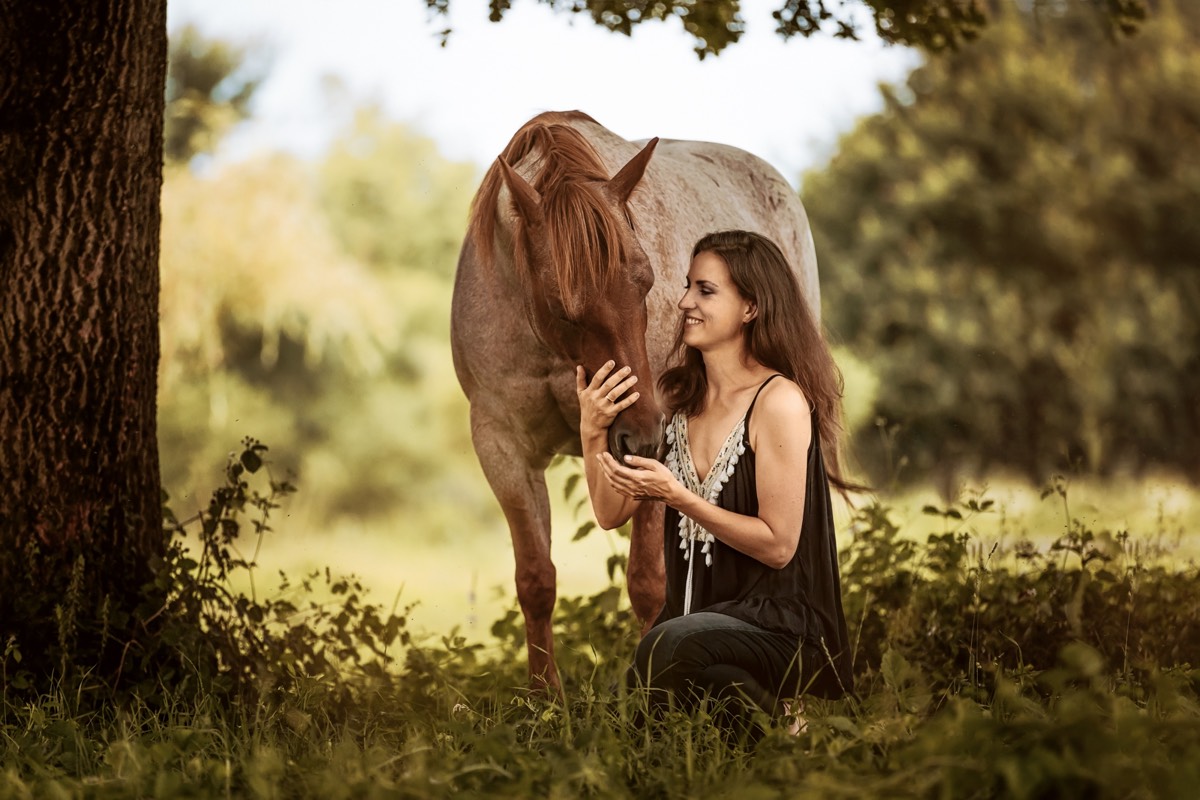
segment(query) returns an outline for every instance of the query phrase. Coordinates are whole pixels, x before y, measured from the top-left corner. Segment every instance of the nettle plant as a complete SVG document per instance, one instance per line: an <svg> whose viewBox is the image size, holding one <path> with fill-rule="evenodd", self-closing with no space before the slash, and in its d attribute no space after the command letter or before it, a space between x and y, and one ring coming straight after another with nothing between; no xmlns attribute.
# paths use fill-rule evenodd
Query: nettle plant
<svg viewBox="0 0 1200 800"><path fill-rule="evenodd" d="M1148 681L1163 669L1188 669L1200 651L1200 586L1197 567L1172 566L1164 553L1150 552L1124 531L1095 530L1070 513L1068 481L1056 475L1041 496L1061 500L1064 516L1062 532L1043 550L1027 540L985 547L969 529L972 517L995 512L994 502L972 495L943 507L925 506L924 514L941 521L941 530L929 534L924 544L902 535L888 508L876 502L859 510L854 520L855 539L842 553L845 610L855 649L855 668L868 685L898 656L920 669L935 697L959 695L983 700L993 695L998 681L1005 677L1050 695L1054 688L1038 680L1043 671L1053 668L1066 648L1083 644L1094 651L1118 690L1140 700Z"/></svg>
<svg viewBox="0 0 1200 800"><path fill-rule="evenodd" d="M405 625L408 608L399 614L364 601L364 586L354 577L335 577L328 568L310 573L295 584L281 571L275 594L261 597L256 584L256 559L265 537L271 532L270 516L296 488L288 481L274 479L266 459L267 446L248 437L239 452L231 453L225 468L225 483L214 491L206 509L180 522L169 509L164 509L167 543L161 563L157 565L156 594L167 599L145 616L147 626L158 624L157 649L141 653L143 661L160 663L157 682L175 692L193 682L206 691L241 699L277 697L316 682L326 694L343 695L351 692L352 679L384 680L394 657L390 651L411 641ZM240 548L249 532L254 550L248 559ZM266 477L266 491L250 484L254 476Z"/></svg>

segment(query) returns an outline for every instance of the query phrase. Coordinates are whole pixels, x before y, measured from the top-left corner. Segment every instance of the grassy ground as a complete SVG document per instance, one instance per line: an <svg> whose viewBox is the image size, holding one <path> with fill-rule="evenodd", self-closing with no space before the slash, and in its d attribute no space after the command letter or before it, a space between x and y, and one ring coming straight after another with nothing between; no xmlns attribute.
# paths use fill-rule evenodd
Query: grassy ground
<svg viewBox="0 0 1200 800"><path fill-rule="evenodd" d="M361 575L382 604L422 602L401 628L402 662L344 659L336 669L317 669L293 656L364 639L364 616L350 605L326 618L325 629L291 628L298 638L260 656L226 655L225 667L246 666L236 690L163 688L155 697L97 701L96 683L85 673L35 697L5 690L0 713L0 798L253 797L404 797L903 798L1191 798L1200 780L1200 582L1187 534L1195 531L1193 495L1168 486L1107 486L1095 484L1040 500L1032 490L992 488L998 511L972 515L968 501L930 516L921 509L935 498L914 492L889 514L877 509L858 520L842 580L847 616L862 635L856 658L857 694L835 701L808 700L809 731L797 738L763 714L752 715L749 738L718 731L708 708L647 717L645 694L623 690L622 674L638 633L616 587L609 586L603 564L619 541L595 532L578 543L563 542L575 528L568 503L560 503L560 598L555 630L565 699L528 691L520 619L511 613L511 555L504 533L446 548L423 547L383 530L345 527L319 538L293 532L282 514L260 552L258 590L276 567L295 573L324 566ZM1182 540L1181 549L1155 555L1129 545L1096 547L1101 531L1126 529L1150 543ZM1046 546L999 564L987 560L990 543L1026 536ZM1046 550L1064 532L1067 549ZM494 623L499 636L479 647Z"/></svg>

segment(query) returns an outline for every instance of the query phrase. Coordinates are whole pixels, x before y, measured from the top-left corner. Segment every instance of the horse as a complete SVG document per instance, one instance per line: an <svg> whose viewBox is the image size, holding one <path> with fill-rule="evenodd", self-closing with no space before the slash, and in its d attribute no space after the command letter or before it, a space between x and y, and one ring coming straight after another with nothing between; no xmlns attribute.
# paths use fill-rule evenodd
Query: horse
<svg viewBox="0 0 1200 800"><path fill-rule="evenodd" d="M640 400L616 417L607 437L610 451L618 459L629 453L653 457L659 450L666 419L651 389L674 351L682 319L675 305L684 291L692 246L703 234L722 229L750 229L772 238L785 253L815 314L820 309L815 257L807 216L797 194L772 166L749 153L723 144L678 140L626 141L580 111L540 113L521 127L486 172L473 201L457 266L451 308L451 345L456 375L469 403L470 429L477 458L506 518L514 548L516 592L526 627L530 682L540 689L562 691L554 658L551 617L556 598L556 570L551 557L550 507L544 472L555 454L581 455L575 365L583 364L588 378L610 358L639 376ZM633 520L626 578L631 607L646 631L663 607L665 586L661 504L643 503Z"/></svg>

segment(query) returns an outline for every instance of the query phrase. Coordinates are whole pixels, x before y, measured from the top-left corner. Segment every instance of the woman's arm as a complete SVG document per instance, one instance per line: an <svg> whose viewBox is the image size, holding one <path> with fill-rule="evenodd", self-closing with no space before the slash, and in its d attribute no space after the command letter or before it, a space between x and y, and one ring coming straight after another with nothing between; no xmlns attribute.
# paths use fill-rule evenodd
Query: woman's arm
<svg viewBox="0 0 1200 800"><path fill-rule="evenodd" d="M631 370L628 366L614 371L615 362L609 361L596 372L590 383L586 381L583 366L576 366L577 390L580 407L580 431L585 475L594 514L599 525L606 529L615 529L629 520L640 503L633 498L618 493L604 476L599 459L601 455L608 456L608 430L618 413L631 406L640 396L638 392L627 393L637 381L636 376L630 375Z"/></svg>
<svg viewBox="0 0 1200 800"><path fill-rule="evenodd" d="M777 570L789 563L796 551L803 521L808 447L813 434L808 403L797 386L789 381L775 381L762 392L752 420L751 443L756 455L756 487L759 503L758 516L743 515L720 508L684 488L664 466L653 460L629 456L623 466L606 453L601 456L601 464L615 490L628 497L649 497L662 500L686 516L694 520L725 544Z"/></svg>

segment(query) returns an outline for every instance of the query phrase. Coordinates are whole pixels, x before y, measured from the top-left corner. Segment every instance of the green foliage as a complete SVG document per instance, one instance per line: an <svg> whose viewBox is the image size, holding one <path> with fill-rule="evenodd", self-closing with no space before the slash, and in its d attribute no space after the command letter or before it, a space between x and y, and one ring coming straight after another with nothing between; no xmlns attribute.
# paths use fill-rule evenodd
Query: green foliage
<svg viewBox="0 0 1200 800"><path fill-rule="evenodd" d="M308 451L327 437L330 419L313 414L313 405L328 395L331 386L364 379L382 370L385 350L396 345L389 307L366 270L340 252L317 205L316 189L304 166L293 159L277 157L240 164L204 178L184 169L168 171L164 187L161 298L160 444L164 455L164 482L175 497L182 497L211 478L190 473L196 464L216 463L220 455L214 442L240 438L250 428L282 444L285 453ZM285 465L301 473L299 462Z"/></svg>
<svg viewBox="0 0 1200 800"><path fill-rule="evenodd" d="M207 507L182 524L169 508L164 508L165 538L161 556L152 561L152 578L145 586L133 586L141 603L110 604L115 608L133 608L131 613L81 607L76 597L86 569L82 556L75 561L64 597L55 609L56 646L49 651L59 663L46 665L44 652L31 651L30 642L7 641L1 663L5 708L27 701L53 686L76 685L69 698L72 711L88 712L112 699L133 696L151 706L164 708L200 696L220 703L269 702L301 692L321 695L335 705L351 693L346 677L377 679L385 675L389 646L408 640L404 618L362 602L363 587L355 578L335 578L328 569L308 575L296 586L283 574L276 595L260 598L255 581L255 557L270 529L270 517L282 498L296 490L288 481L274 480L265 457L267 446L247 438L241 451L229 454L224 484L214 491ZM241 550L245 528L253 529L255 555L247 558ZM256 473L269 485L265 493L249 483ZM124 579L135 583L138 574L131 570Z"/></svg>
<svg viewBox="0 0 1200 800"><path fill-rule="evenodd" d="M321 203L333 231L346 253L381 273L430 272L448 280L453 276L467 218L467 209L480 177L474 165L446 161L440 156L435 143L400 124L387 120L376 107L360 108L352 125L335 140L320 167Z"/></svg>
<svg viewBox="0 0 1200 800"><path fill-rule="evenodd" d="M1195 566L1176 570L1154 561L1127 531L1096 531L1069 514L1067 482L1059 476L1043 494L1063 501L1065 517L1061 535L1043 553L1026 539L1004 548L998 542L985 551L966 527L977 515L993 513L992 502L973 498L943 508L928 506L924 513L942 519L943 531L929 535L923 549L902 536L885 508L875 503L858 512L855 539L843 554L843 597L856 649L856 666L868 676L887 662L886 650L920 664L931 690L941 696L988 697L1007 676L1030 678L1053 664L1058 653L1075 644L1083 644L1111 669L1116 687L1133 697L1143 698L1145 681L1162 665L1186 664L1200 649L1200 594L1191 587L1199 576Z"/></svg>
<svg viewBox="0 0 1200 800"><path fill-rule="evenodd" d="M1136 37L1109 43L1087 16L1045 14L1037 25L1013 11L971 47L924 65L901 88L884 88L885 111L858 123L826 169L806 175L803 188L821 258L826 323L879 375L881 388L873 415L900 427L893 445L912 459L906 480L936 479L952 486L956 476L1006 468L1040 482L1048 473L1073 465L1104 474L1159 465L1196 477L1191 445L1200 435L1196 405L1200 331L1191 308L1200 307L1200 285L1194 265L1200 254L1200 239L1189 215L1200 199L1200 97L1192 88L1200 79L1196 7L1175 11L1169 3ZM884 451L872 435L859 435L855 447L877 480L884 476Z"/></svg>
<svg viewBox="0 0 1200 800"><path fill-rule="evenodd" d="M186 163L196 155L211 152L221 137L234 125L248 115L250 102L266 73L262 49L246 44L233 44L205 37L194 25L186 25L170 34L164 120L164 156L169 163Z"/></svg>
<svg viewBox="0 0 1200 800"><path fill-rule="evenodd" d="M168 510L163 513L168 522L166 554L159 565L156 586L168 599L147 618L147 624L162 617L156 644L168 653L167 659L150 649L141 658L161 664L154 685L142 685L137 692L145 699L162 690L176 693L194 682L198 690L215 697L263 703L294 695L319 696L332 707L345 702L351 691L345 678L352 676L368 684L384 676L391 646L407 640L404 618L362 602L363 586L354 578L334 577L328 569L308 575L296 586L282 573L276 595L260 598L254 578L255 557L246 558L239 546L247 521L254 532L255 555L270 531L269 516L295 488L290 483L274 479L265 460L266 445L247 438L240 453L231 454L225 469L225 484L214 492L208 508L183 524ZM270 487L266 494L250 485L251 476L263 471ZM192 554L186 524L197 523L196 542L200 553ZM235 586L241 576L249 586L249 594Z"/></svg>
<svg viewBox="0 0 1200 800"><path fill-rule="evenodd" d="M189 26L172 35L166 140L177 143L180 153L169 157L164 180L160 309L162 354L159 388L159 434L164 485L182 508L197 503L196 487L208 485L222 454L219 445L252 431L276 444L281 465L312 488L303 499L301 514L314 525L403 520L400 533L435 539L498 522L499 513L473 459L464 400L453 373L448 337L452 274L476 178L474 166L443 160L431 141L384 119L376 108L363 109L318 164L271 153L201 172L188 168L192 154L211 151L233 122L245 115L265 68L260 48L208 39Z"/></svg>
<svg viewBox="0 0 1200 800"><path fill-rule="evenodd" d="M499 514L471 454L465 401L454 377L448 338L452 269L474 181L472 168L440 159L428 141L365 111L320 165L281 156L265 156L200 174L184 169L168 169L163 196L161 331L163 353L159 397L163 481L177 502L191 503L195 488L211 481L203 466L219 462L218 442L239 438L251 429L276 444L282 465L314 488L304 500L303 514L322 527L338 521L403 519L403 527L426 540L496 522Z"/></svg>
<svg viewBox="0 0 1200 800"><path fill-rule="evenodd" d="M173 587L168 619L202 616L203 627L165 626L167 645L181 656L148 693L89 710L78 700L94 690L86 679L19 702L7 691L0 712L0 796L173 797L181 796L662 797L1187 797L1200 777L1200 672L1194 668L1200 583L1196 565L1170 564L1169 554L1138 551L1128 536L1092 531L1071 515L1069 485L1059 478L1047 485L1046 500L1064 509L1063 535L1044 553L1025 543L984 551L969 526L995 507L981 495L925 509L932 531L923 545L902 534L891 510L877 503L862 509L842 568L848 614L858 625L858 695L838 701L807 700L808 732L795 738L761 715L749 740L722 734L713 724L714 707L648 716L643 694L625 687L624 674L639 633L618 581L591 597L566 597L556 610L555 628L566 699L531 693L526 687L523 625L515 608L495 622L489 644L471 643L455 631L432 637L411 632L402 618L366 601L351 581L304 581L285 598L254 599L228 579L253 567L236 549L243 533L276 537L268 523L288 485L271 479L264 446L250 439L228 462L225 482L196 524L197 556L181 549L181 526L172 520L163 576Z"/></svg>
<svg viewBox="0 0 1200 800"><path fill-rule="evenodd" d="M857 10L868 12L875 33L886 43L918 46L933 52L954 49L976 38L1000 5L980 0L861 0L856 4L826 0L781 0L772 12L777 34L786 40L798 35L806 38L822 30L840 38L856 39L864 23ZM609 30L631 36L634 27L644 22L678 19L687 33L696 39L695 51L700 59L717 54L738 41L745 29L739 0L660 0L651 4L641 0L539 0L554 9L588 14L593 22ZM1111 32L1133 33L1147 14L1146 0L1096 0L1092 4L1100 22ZM489 19L499 23L512 4L511 0L489 0ZM449 12L451 0L425 0L427 7L445 17ZM441 32L443 45L453 31L448 28Z"/></svg>

